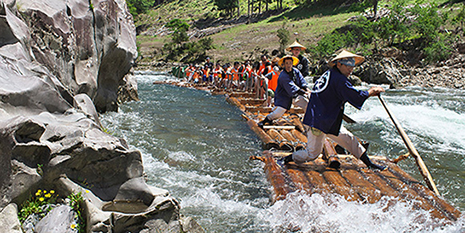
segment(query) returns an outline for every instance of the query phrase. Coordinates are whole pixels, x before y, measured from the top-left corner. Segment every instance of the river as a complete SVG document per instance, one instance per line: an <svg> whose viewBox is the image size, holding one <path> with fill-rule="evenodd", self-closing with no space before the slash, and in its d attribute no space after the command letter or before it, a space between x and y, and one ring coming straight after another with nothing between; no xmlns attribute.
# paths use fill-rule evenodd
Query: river
<svg viewBox="0 0 465 233"><path fill-rule="evenodd" d="M149 72L136 73L140 101L125 103L118 112L107 113L101 116L102 125L114 135L125 139L132 149L140 150L149 184L167 190L180 201L182 215L193 217L207 232L401 232L465 232L465 218L461 217L457 222L440 227L425 211L411 209L411 203L401 202L387 208L390 203L388 198L374 204L364 204L346 201L338 195L321 196L298 193L290 194L285 200L270 204L271 186L266 179L261 161L248 161L249 156L259 154L262 150L260 140L248 127L239 110L226 102L224 96L215 96L203 91L166 85L154 85L152 82L174 78L163 73ZM465 211L465 90L410 87L404 89L388 90L383 96L390 109L403 127L428 167L441 195L461 211ZM377 98L369 98L360 111L346 104L346 113L358 123L344 125L357 136L370 142L369 154L382 155L393 159L407 151L397 131ZM409 157L398 164L406 171L417 179L422 180L413 158ZM423 219L422 224L418 223L417 219Z"/></svg>

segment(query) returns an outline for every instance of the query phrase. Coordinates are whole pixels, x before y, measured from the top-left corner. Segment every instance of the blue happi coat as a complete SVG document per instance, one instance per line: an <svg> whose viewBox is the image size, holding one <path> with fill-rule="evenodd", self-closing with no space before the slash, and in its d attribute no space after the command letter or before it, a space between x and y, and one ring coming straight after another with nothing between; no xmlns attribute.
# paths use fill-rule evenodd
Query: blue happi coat
<svg viewBox="0 0 465 233"><path fill-rule="evenodd" d="M303 123L320 130L327 134L339 135L339 131L342 123L342 119L344 108L344 104L348 102L359 110L365 101L369 96L368 91L363 91L355 89L349 81L348 78L341 74L337 68L332 68L324 73L316 82L313 88L304 118Z"/></svg>
<svg viewBox="0 0 465 233"><path fill-rule="evenodd" d="M297 97L298 94L304 93L307 88L307 83L302 75L298 69L292 67L292 72L288 73L285 69L281 72L278 78L278 82L277 87L275 93L275 100L274 102L275 106L279 106L284 108L288 110L291 108L293 98Z"/></svg>

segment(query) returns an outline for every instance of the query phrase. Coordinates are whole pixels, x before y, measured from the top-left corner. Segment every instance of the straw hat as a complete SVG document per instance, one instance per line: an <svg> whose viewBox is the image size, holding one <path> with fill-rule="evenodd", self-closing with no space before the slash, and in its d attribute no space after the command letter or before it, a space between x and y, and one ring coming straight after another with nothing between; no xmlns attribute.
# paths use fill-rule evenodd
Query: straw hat
<svg viewBox="0 0 465 233"><path fill-rule="evenodd" d="M346 58L354 58L355 62L355 65L359 65L360 64L365 60L363 56L357 55L350 52L344 49L342 49L329 63L328 65L331 67L332 67L335 65L335 61Z"/></svg>
<svg viewBox="0 0 465 233"><path fill-rule="evenodd" d="M293 66L295 66L299 63L299 59L295 57L290 55L287 55L283 57L278 61L278 64L281 68L283 65L284 60L288 58L292 58L293 62Z"/></svg>
<svg viewBox="0 0 465 233"><path fill-rule="evenodd" d="M291 51L292 48L297 47L301 48L302 50L306 50L306 47L305 47L298 42L296 41L288 47L287 46L286 51Z"/></svg>

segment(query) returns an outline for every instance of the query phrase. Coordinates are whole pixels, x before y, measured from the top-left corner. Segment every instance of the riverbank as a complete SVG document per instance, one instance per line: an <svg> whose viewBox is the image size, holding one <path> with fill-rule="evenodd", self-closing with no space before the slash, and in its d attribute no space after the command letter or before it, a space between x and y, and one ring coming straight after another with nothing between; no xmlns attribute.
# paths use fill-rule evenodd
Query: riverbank
<svg viewBox="0 0 465 233"><path fill-rule="evenodd" d="M366 61L354 71L354 75L358 77L363 81L370 84L387 84L394 88L399 88L411 86L426 87L440 87L456 89L461 89L465 88L465 43L463 49L456 52L452 58L434 65L418 66L420 65L413 66L409 65L408 62L397 59L395 56L388 56L389 53L379 54L378 58L372 58L368 57ZM173 66L181 66L184 64L175 62L170 63L153 61L154 62L139 62L134 68L134 70L141 71L149 70L156 71L162 71L169 72ZM310 70L318 71L310 75L317 76L326 70L326 62L323 61L318 64L310 64Z"/></svg>

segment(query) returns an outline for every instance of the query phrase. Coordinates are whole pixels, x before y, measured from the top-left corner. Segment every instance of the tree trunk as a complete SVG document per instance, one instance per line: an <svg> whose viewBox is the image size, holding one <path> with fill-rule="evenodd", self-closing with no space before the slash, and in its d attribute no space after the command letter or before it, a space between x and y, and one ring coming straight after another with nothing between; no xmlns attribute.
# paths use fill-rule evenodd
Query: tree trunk
<svg viewBox="0 0 465 233"><path fill-rule="evenodd" d="M239 18L240 16L240 4L239 0L237 0L237 14Z"/></svg>
<svg viewBox="0 0 465 233"><path fill-rule="evenodd" d="M377 16L377 11L378 1L380 0L374 0L373 8L374 18L378 17Z"/></svg>
<svg viewBox="0 0 465 233"><path fill-rule="evenodd" d="M250 0L248 0L247 5L248 9L247 7L247 15L249 19L250 17Z"/></svg>

